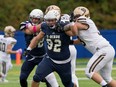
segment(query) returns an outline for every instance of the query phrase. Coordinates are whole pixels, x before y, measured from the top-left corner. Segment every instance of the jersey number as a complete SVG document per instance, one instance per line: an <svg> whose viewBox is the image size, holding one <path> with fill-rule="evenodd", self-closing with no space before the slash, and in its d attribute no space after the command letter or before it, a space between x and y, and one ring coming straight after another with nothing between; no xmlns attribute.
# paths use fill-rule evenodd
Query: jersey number
<svg viewBox="0 0 116 87"><path fill-rule="evenodd" d="M0 51L5 52L5 45L6 47L5 43L1 43L0 41Z"/></svg>
<svg viewBox="0 0 116 87"><path fill-rule="evenodd" d="M48 48L49 50L53 50L55 52L60 52L61 50L60 45L61 47L61 41L59 39L55 39L53 42L51 39L47 39Z"/></svg>
<svg viewBox="0 0 116 87"><path fill-rule="evenodd" d="M38 44L38 48L41 47L43 47L44 37Z"/></svg>

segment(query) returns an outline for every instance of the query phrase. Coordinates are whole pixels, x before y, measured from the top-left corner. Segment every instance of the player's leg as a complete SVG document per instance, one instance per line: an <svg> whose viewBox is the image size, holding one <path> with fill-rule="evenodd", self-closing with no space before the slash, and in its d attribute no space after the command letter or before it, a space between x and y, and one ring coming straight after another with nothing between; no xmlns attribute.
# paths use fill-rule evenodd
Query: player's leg
<svg viewBox="0 0 116 87"><path fill-rule="evenodd" d="M69 62L65 64L55 64L55 68L58 70L56 70L60 77L62 82L65 87L74 87L74 85L72 81L72 76L71 67L71 63Z"/></svg>
<svg viewBox="0 0 116 87"><path fill-rule="evenodd" d="M51 85L44 77L44 80L43 78L41 82L44 82L46 85L46 87L51 87Z"/></svg>
<svg viewBox="0 0 116 87"><path fill-rule="evenodd" d="M55 73L51 73L45 77L47 81L48 81L51 86L52 87L59 87L58 83L54 74Z"/></svg>
<svg viewBox="0 0 116 87"><path fill-rule="evenodd" d="M0 58L0 81L2 77L2 60Z"/></svg>
<svg viewBox="0 0 116 87"><path fill-rule="evenodd" d="M4 82L8 82L8 80L6 80L7 75L9 68L8 70L9 66L8 68L8 63L4 61L2 63L2 79L1 77L3 83Z"/></svg>
<svg viewBox="0 0 116 87"><path fill-rule="evenodd" d="M98 72L106 65L109 60L111 60L111 58L108 59L107 54L110 53L108 49L110 48L105 47L107 48L102 48L102 50L100 50L93 55L93 56L89 61L87 65L86 72L87 77L88 77L92 79L97 83L103 86L105 86L107 83Z"/></svg>
<svg viewBox="0 0 116 87"><path fill-rule="evenodd" d="M51 73L48 75L43 79L42 78L42 82L45 82L47 87L58 87L58 83L54 74L55 73ZM37 58L34 60L37 65L42 61L42 58Z"/></svg>
<svg viewBox="0 0 116 87"><path fill-rule="evenodd" d="M3 59L2 58L1 67L1 75L2 77L1 78L2 82L8 82L8 80L6 80L7 74L10 68L11 69L12 69L12 65L13 66L11 62L11 58L9 57L8 56L5 60Z"/></svg>
<svg viewBox="0 0 116 87"><path fill-rule="evenodd" d="M108 87L106 86L111 87L115 87L116 85L116 81L112 79L111 74L112 67L112 63L110 62L111 63L108 62L106 66L105 64L105 68L104 66L100 71L100 73L103 78L108 84L107 84L104 86L102 87Z"/></svg>
<svg viewBox="0 0 116 87"><path fill-rule="evenodd" d="M79 87L78 79L75 73L76 65L76 61L77 53L76 49L74 45L70 45L69 47L71 56L70 55L71 59L71 65L72 77L72 82L77 86L75 87Z"/></svg>
<svg viewBox="0 0 116 87"><path fill-rule="evenodd" d="M37 82L33 80L31 86L32 87L39 87L39 82Z"/></svg>
<svg viewBox="0 0 116 87"><path fill-rule="evenodd" d="M93 80L97 83L102 85L102 86L107 84L106 80L105 82L104 80L98 72L98 71L104 67L105 63L102 64L101 61L103 60L104 56L103 54L96 52L98 53L95 53L89 61L86 68L85 73L87 77ZM98 66L100 63L101 66L100 67Z"/></svg>
<svg viewBox="0 0 116 87"><path fill-rule="evenodd" d="M35 75L33 76L33 80L31 86L32 87L39 87L39 82L42 81L43 77L44 78L52 72L53 72L54 69L53 68L51 60L48 58L44 58L38 65L36 69Z"/></svg>
<svg viewBox="0 0 116 87"><path fill-rule="evenodd" d="M8 63L8 69L7 67L8 70L12 69L13 65L11 61L11 57Z"/></svg>
<svg viewBox="0 0 116 87"><path fill-rule="evenodd" d="M114 51L109 49L111 53L107 54L106 58L109 59L110 59L106 64L100 71L100 73L103 78L108 84L109 85L112 87L116 87L116 81L112 79L111 75L113 62L114 54L113 56L114 52ZM111 49L112 49L112 48L111 47ZM111 56L111 54L112 54L112 55Z"/></svg>
<svg viewBox="0 0 116 87"><path fill-rule="evenodd" d="M31 61L25 60L23 64L22 65L20 75L20 83L21 87L28 87L27 79L29 75L36 65Z"/></svg>
<svg viewBox="0 0 116 87"><path fill-rule="evenodd" d="M3 67L2 62L4 61L0 60L0 82L2 82L2 79L4 75L2 72L3 71Z"/></svg>
<svg viewBox="0 0 116 87"><path fill-rule="evenodd" d="M111 82L108 83L108 85L110 85L112 87L116 87L116 80L112 79Z"/></svg>

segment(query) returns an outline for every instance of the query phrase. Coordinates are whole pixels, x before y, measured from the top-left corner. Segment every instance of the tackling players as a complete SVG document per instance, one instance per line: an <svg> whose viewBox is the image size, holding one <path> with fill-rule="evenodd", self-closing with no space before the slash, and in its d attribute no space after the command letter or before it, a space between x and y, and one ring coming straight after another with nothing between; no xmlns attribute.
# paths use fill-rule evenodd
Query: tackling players
<svg viewBox="0 0 116 87"><path fill-rule="evenodd" d="M62 31L62 28L68 24L62 23L57 22L59 21L61 15L60 14L57 10L52 10L50 11L44 16L45 22L46 23L42 23L41 28L41 30L39 34L35 37L34 38L31 42L31 43L27 49L28 50L29 50L33 49L42 38L46 37L47 46L46 51L47 49L47 55L38 66L35 74L33 78L32 87L38 87L39 84L38 84L41 80L43 78L49 74L50 73L54 71L56 71L59 75L61 79L64 86L67 87L72 87L75 85L72 83L71 68L71 61L69 47L70 40L70 36L66 35L64 31Z"/></svg>
<svg viewBox="0 0 116 87"><path fill-rule="evenodd" d="M116 81L112 79L111 74L112 68L115 52L115 51L112 45L101 35L94 22L90 19L90 15L89 11L86 7L80 6L76 8L75 8L73 12L74 18L74 23L75 21L74 26L76 27L72 29L73 34L78 36L80 38L72 43L75 43L73 44L82 43L85 47L85 48L93 54L93 55L90 59L87 65L85 72L86 76L102 86L103 87L116 87Z"/></svg>
<svg viewBox="0 0 116 87"><path fill-rule="evenodd" d="M75 73L76 65L76 63L77 51L74 45L69 45L70 52L71 56L70 54L71 60L71 64L72 78L72 82L77 86L75 87L79 87L78 79ZM47 7L45 13L46 15L48 11L49 12L51 10L57 10L61 15L61 17L59 21L62 22L66 23L64 22L70 23L70 16L67 14L61 14L61 11L59 7L55 5L51 5ZM72 37L71 38L72 40Z"/></svg>

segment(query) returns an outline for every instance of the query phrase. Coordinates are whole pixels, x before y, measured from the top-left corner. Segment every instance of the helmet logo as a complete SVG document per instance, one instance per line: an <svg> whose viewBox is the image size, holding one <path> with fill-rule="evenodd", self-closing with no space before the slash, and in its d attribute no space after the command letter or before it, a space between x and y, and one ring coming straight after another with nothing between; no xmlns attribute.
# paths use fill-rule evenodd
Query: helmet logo
<svg viewBox="0 0 116 87"><path fill-rule="evenodd" d="M81 8L81 9L83 12L82 16L83 15L84 15L86 11L86 9L85 8Z"/></svg>

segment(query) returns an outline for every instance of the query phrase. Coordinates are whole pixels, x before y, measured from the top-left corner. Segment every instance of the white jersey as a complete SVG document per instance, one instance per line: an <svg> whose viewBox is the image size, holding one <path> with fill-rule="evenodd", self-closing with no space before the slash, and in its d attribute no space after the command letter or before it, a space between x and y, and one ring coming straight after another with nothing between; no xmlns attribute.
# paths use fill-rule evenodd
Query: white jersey
<svg viewBox="0 0 116 87"><path fill-rule="evenodd" d="M79 38L80 38L85 46L86 49L90 51L90 52L94 54L97 50L98 49L99 49L106 46L110 45L108 41L101 35L100 34L100 33L97 28L95 24L91 19L83 17L81 18L82 17L78 18L81 19L78 21L82 22L81 21L84 23L88 24L89 26L90 27L86 30L79 30L78 33Z"/></svg>
<svg viewBox="0 0 116 87"><path fill-rule="evenodd" d="M12 48L13 48L15 44L17 41L17 40L11 37L4 37L4 35L0 35L0 58L5 61L9 60L10 56L10 54L6 53L7 46L10 44L12 44Z"/></svg>

